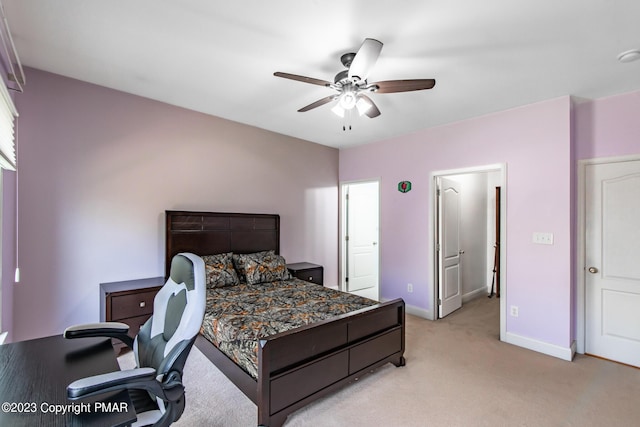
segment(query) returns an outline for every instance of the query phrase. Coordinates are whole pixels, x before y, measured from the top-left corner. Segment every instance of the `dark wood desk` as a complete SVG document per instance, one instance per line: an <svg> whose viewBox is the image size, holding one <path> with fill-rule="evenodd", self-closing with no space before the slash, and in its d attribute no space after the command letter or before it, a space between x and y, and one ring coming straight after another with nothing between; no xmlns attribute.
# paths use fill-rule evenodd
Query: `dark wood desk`
<svg viewBox="0 0 640 427"><path fill-rule="evenodd" d="M136 420L135 411L127 391L73 402L68 400L66 389L67 385L75 380L85 377L120 370L110 339L98 338L86 338L67 340L60 335L9 344L0 345L0 422L0 426L122 426L130 424ZM67 413L55 413L66 409Z"/></svg>

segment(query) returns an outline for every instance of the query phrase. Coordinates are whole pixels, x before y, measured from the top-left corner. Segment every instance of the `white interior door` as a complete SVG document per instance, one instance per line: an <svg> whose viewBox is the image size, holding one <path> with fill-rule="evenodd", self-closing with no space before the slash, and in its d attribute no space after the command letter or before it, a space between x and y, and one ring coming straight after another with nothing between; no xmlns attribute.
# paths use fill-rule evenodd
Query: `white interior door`
<svg viewBox="0 0 640 427"><path fill-rule="evenodd" d="M460 204L461 188L458 182L439 176L438 195L438 237L437 241L438 253L438 262L439 318L445 317L462 306L462 297L460 263L461 258L460 239Z"/></svg>
<svg viewBox="0 0 640 427"><path fill-rule="evenodd" d="M345 188L346 192L346 243L347 253L346 262L347 266L346 287L348 292L360 291L366 289L371 289L367 296L377 298L378 294L379 248L378 244L379 234L379 185L377 181L348 184Z"/></svg>
<svg viewBox="0 0 640 427"><path fill-rule="evenodd" d="M637 222L640 217L640 161L628 161L611 163L587 165L585 171L585 223L586 227L585 246L585 318L585 349L587 353L628 364L640 367L640 264L637 259L640 252L640 227Z"/></svg>

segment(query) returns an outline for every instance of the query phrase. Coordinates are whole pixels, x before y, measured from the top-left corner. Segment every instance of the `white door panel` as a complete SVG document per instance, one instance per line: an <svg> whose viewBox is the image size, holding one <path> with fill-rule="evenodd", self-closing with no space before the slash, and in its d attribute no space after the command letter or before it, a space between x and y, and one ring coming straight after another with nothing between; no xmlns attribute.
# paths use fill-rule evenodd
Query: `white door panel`
<svg viewBox="0 0 640 427"><path fill-rule="evenodd" d="M629 254L638 254L640 238L640 229L638 222L640 211L640 174L627 176L617 179L602 181L602 192L603 202L602 219L603 273L605 277L635 280L640 280L640 263L630 262Z"/></svg>
<svg viewBox="0 0 640 427"><path fill-rule="evenodd" d="M445 268L444 275L444 289L443 296L446 301L450 300L457 297L460 293L459 287L458 285L460 281L460 272L459 265L454 265Z"/></svg>
<svg viewBox="0 0 640 427"><path fill-rule="evenodd" d="M631 340L631 341L640 342L640 312L637 307L640 307L640 295L632 292L624 292L609 290L603 290L602 295L602 335L612 337Z"/></svg>
<svg viewBox="0 0 640 427"><path fill-rule="evenodd" d="M443 317L462 307L462 292L460 274L460 207L461 185L457 182L440 176L439 180L438 223L439 269L439 293L440 297L439 312L439 318Z"/></svg>
<svg viewBox="0 0 640 427"><path fill-rule="evenodd" d="M353 276L358 277L363 277L371 275L375 269L375 265L374 254L370 253L364 254L356 254L352 260L353 266Z"/></svg>
<svg viewBox="0 0 640 427"><path fill-rule="evenodd" d="M586 320L585 325L585 352L609 359L640 367L640 264L637 260L640 252L640 228L638 224L640 217L640 161L586 165L585 172L585 222L586 226L585 249L586 276L585 281Z"/></svg>
<svg viewBox="0 0 640 427"><path fill-rule="evenodd" d="M379 230L379 188L378 181L349 184L346 188L347 222L346 226L348 239L346 243L347 249L347 279L346 288L348 292L360 291L365 289L374 288L373 294L377 296L379 280L378 276L379 250L378 242Z"/></svg>

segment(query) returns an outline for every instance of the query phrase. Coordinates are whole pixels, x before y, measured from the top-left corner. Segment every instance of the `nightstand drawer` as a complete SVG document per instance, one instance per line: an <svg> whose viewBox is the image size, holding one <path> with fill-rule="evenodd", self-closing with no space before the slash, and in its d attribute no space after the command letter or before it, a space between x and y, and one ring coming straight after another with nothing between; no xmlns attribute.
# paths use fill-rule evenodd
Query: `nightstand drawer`
<svg viewBox="0 0 640 427"><path fill-rule="evenodd" d="M140 279L127 281L106 283L100 284L101 299L100 304L100 321L111 321L122 322L129 325L129 330L128 335L134 338L137 334L140 328L153 313L153 301L157 293L165 283L164 277L154 277L156 278ZM118 340L112 340L116 353L127 347Z"/></svg>
<svg viewBox="0 0 640 427"><path fill-rule="evenodd" d="M152 315L142 315L144 316L139 316L131 318L125 319L119 321L129 325L129 330L128 335L135 338L139 331L142 326Z"/></svg>
<svg viewBox="0 0 640 427"><path fill-rule="evenodd" d="M315 269L311 270L308 270L296 272L294 275L299 279L318 284L322 284L323 280L323 274L322 269Z"/></svg>
<svg viewBox="0 0 640 427"><path fill-rule="evenodd" d="M302 262L304 263L299 263L287 264L287 267L292 275L297 278L310 282L318 284L323 285L323 267L319 265L310 263Z"/></svg>
<svg viewBox="0 0 640 427"><path fill-rule="evenodd" d="M127 334L132 338L136 338L136 336L141 328L144 324L151 316L150 314L124 319L120 319L117 321L129 325L129 330ZM127 347L123 344L119 339L112 338L112 344L117 354L123 349Z"/></svg>
<svg viewBox="0 0 640 427"><path fill-rule="evenodd" d="M132 317L148 315L152 314L153 310L153 301L158 289L147 291L114 296L111 297L111 321L117 321Z"/></svg>

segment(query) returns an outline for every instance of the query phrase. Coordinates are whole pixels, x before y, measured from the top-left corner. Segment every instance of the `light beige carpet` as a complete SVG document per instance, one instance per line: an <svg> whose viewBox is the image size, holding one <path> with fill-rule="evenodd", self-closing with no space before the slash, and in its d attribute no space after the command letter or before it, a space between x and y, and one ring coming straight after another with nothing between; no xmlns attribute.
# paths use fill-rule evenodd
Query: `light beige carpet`
<svg viewBox="0 0 640 427"><path fill-rule="evenodd" d="M640 425L640 370L591 357L578 355L572 363L504 343L499 341L499 299L482 297L471 302L446 318L435 322L407 315L406 352L407 366L399 368L388 365L335 393L292 414L285 423L285 427L308 426L622 426ZM176 426L248 427L257 425L257 407L247 398L194 347L187 362L184 375L187 397L187 408ZM121 357L121 365L132 366L133 359L130 353Z"/></svg>

